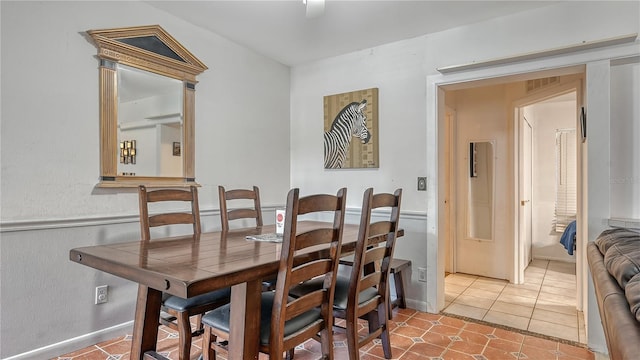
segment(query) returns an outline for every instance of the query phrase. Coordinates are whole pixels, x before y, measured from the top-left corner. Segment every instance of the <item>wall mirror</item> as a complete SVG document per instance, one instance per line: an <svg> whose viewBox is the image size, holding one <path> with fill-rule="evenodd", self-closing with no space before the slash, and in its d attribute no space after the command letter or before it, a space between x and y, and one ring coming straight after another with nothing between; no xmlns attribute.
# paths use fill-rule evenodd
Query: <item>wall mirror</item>
<svg viewBox="0 0 640 360"><path fill-rule="evenodd" d="M482 240L493 241L494 216L494 187L495 183L494 154L494 141L471 141L469 144L469 168L468 185L467 208L467 238L478 240Z"/></svg>
<svg viewBox="0 0 640 360"><path fill-rule="evenodd" d="M195 184L195 121L194 117L196 76L208 68L158 25L86 31L98 49L100 93L100 187L136 187L142 183L151 187L184 186Z"/></svg>

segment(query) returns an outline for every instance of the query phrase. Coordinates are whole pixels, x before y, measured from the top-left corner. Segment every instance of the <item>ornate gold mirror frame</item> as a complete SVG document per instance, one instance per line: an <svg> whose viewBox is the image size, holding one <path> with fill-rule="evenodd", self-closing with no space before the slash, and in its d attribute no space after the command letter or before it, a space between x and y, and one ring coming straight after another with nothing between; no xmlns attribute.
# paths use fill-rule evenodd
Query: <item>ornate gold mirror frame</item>
<svg viewBox="0 0 640 360"><path fill-rule="evenodd" d="M141 184L154 187L198 185L195 182L195 93L196 76L208 68L158 25L86 31L98 49L97 57L100 61L99 75L100 117L100 182L97 187L136 187ZM117 165L120 158L117 132L118 122L118 84L117 63L182 81L183 89L182 171L182 177L131 176L123 173L119 174Z"/></svg>

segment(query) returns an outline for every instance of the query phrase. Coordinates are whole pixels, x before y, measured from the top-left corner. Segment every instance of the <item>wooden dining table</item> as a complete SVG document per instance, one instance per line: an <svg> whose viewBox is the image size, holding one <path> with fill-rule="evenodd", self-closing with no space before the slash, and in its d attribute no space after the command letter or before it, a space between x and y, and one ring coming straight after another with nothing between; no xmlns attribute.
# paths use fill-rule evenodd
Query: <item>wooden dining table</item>
<svg viewBox="0 0 640 360"><path fill-rule="evenodd" d="M225 231L210 232L194 235L83 247L70 250L70 260L138 283L138 287L130 359L165 359L156 350L160 311L163 292L184 298L189 298L221 288L231 287L231 319L228 359L258 359L261 291L263 279L275 276L278 269L282 243L247 240L247 235L275 233L275 225ZM354 252L359 226L354 224L344 224L341 254L346 255ZM300 231L327 226L326 222L302 221L297 224ZM308 256L328 251L326 247L316 247ZM400 230L398 235L402 236L404 231Z"/></svg>

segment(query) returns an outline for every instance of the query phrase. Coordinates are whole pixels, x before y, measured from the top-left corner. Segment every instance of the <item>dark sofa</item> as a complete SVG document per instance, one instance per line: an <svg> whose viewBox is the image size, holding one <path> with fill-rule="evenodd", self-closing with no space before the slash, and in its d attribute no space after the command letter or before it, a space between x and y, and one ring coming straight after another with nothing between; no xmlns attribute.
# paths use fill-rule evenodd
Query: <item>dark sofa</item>
<svg viewBox="0 0 640 360"><path fill-rule="evenodd" d="M640 233L626 229L617 228L606 230L593 242L588 243L587 250L587 257L594 284L601 319L611 360L635 360L640 359Z"/></svg>

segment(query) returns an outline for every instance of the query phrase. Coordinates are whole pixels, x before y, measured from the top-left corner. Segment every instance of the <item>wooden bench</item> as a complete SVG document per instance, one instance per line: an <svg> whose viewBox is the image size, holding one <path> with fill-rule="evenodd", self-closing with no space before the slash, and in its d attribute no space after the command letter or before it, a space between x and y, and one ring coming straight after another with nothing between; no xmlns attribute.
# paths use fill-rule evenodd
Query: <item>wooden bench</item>
<svg viewBox="0 0 640 360"><path fill-rule="evenodd" d="M389 318L392 319L392 309L396 307L402 308L406 308L406 301L404 291L404 286L402 274L403 271L411 266L411 260L393 258L390 265L390 272L393 276L395 288L396 298L393 300L389 299ZM341 265L349 266L353 266L353 256L342 257L339 261Z"/></svg>
<svg viewBox="0 0 640 360"><path fill-rule="evenodd" d="M393 258L390 265L390 272L393 274L396 293L396 299L391 301L390 302L390 317L391 315L391 310L396 307L402 308L406 308L406 302L404 292L404 287L402 273L403 271L411 266L411 261L403 259Z"/></svg>

